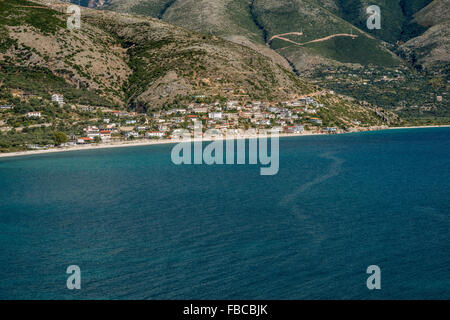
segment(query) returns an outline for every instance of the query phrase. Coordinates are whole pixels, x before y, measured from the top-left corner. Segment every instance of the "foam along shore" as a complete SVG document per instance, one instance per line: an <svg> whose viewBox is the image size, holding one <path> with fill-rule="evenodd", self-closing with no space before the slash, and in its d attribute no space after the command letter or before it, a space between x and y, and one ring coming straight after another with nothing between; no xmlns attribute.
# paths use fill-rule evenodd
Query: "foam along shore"
<svg viewBox="0 0 450 320"><path fill-rule="evenodd" d="M239 135L233 136L209 138L194 138L190 140L184 139L171 139L149 140L140 140L128 141L112 142L96 144L79 145L63 147L57 147L41 150L32 150L4 153L0 153L0 158L4 158L25 156L52 153L69 152L73 151L92 150L113 148L128 147L144 146L166 144L174 144L182 142L194 142L201 141L245 139L258 138L258 135ZM423 126L401 127L389 127L365 128L362 130L356 130L348 133L394 129L412 129L427 128L450 127L450 125L436 125L434 126ZM326 133L320 133L309 131L305 131L301 133L280 133L276 135L279 137L295 137L304 136L325 135L329 135ZM341 135L346 133L337 133Z"/></svg>

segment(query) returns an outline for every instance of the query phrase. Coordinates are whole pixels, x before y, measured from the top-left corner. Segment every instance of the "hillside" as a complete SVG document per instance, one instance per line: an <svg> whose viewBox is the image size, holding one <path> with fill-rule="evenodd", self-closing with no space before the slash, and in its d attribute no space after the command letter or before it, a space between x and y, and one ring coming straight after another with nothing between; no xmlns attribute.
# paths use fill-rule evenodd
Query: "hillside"
<svg viewBox="0 0 450 320"><path fill-rule="evenodd" d="M393 66L401 64L400 60L385 47L383 43L344 20L323 7L311 1L299 0L294 1L286 0L275 1L267 0L254 1L254 14L264 29L269 39L276 35L288 33L283 39L275 39L270 42L271 47L292 62L298 70L310 69L316 65L344 63L367 65L371 64L385 66ZM299 34L289 35L293 32L298 32Z"/></svg>
<svg viewBox="0 0 450 320"><path fill-rule="evenodd" d="M393 110L414 122L446 122L450 120L450 104L447 97L449 57L448 10L450 0L345 0L153 0L109 0L102 2L93 0L90 5L102 9L143 14L209 35L214 35L251 48L268 57L274 62L292 70L299 75L324 87L369 103ZM378 5L381 10L381 29L368 30L366 24L368 16L366 9L369 5ZM384 91L385 79L391 79L393 74L397 74L394 86L391 81ZM335 83L342 76L346 77L345 83ZM363 78L354 78L354 74L361 74ZM370 71L375 67L382 73ZM360 67L368 69L361 73ZM444 97L441 102L438 97Z"/></svg>
<svg viewBox="0 0 450 320"><path fill-rule="evenodd" d="M303 128L320 133L328 126L335 130L366 130L372 127L401 124L401 120L392 113L368 104L324 90L300 77L280 64L250 48L213 35L202 34L187 30L150 17L101 11L83 8L81 29L68 29L66 25L66 3L46 0L27 1L23 0L0 0L0 77L0 152L45 148L70 140L71 144L136 139L168 137L181 128L192 128L194 119L202 121L206 128L222 132L252 128L256 130L277 127L286 132L293 128Z"/></svg>
<svg viewBox="0 0 450 320"><path fill-rule="evenodd" d="M450 0L436 0L415 14L413 21L424 28L428 28L423 34L408 41L399 47L399 54L416 67L448 76L450 62Z"/></svg>
<svg viewBox="0 0 450 320"><path fill-rule="evenodd" d="M338 16L341 10L340 5L331 0L312 1L308 0L283 0L279 1L267 0L187 0L180 1L166 0L111 0L104 3L100 8L118 11L145 14L186 28L204 33L217 35L234 42L246 45L259 51L280 64L280 55L298 70L309 69L318 64L357 63L365 65L370 63L386 66L397 65L402 62L387 49L382 43ZM285 40L278 38L273 41L269 40L274 36L286 33L299 33L303 36L296 36L288 35ZM292 42L303 43L324 38L332 36L332 39L299 46ZM337 35L353 33L359 37L341 36Z"/></svg>
<svg viewBox="0 0 450 320"><path fill-rule="evenodd" d="M65 6L54 3L53 8L60 11L30 7L30 2L21 0L17 1L5 0L0 2L0 8L3 19L1 23L2 41L2 80L4 85L41 94L51 91L62 91L67 98L79 99L83 103L130 106L157 107L191 99L193 95L203 95L227 98L245 97L270 101L287 99L290 95L306 93L313 90L312 86L297 78L294 74L251 49L213 36L205 36L166 24L157 20L140 16L126 16L110 12L104 13L87 9L83 10L83 31L65 29L65 14L61 13ZM30 79L39 79L47 77L45 88Z"/></svg>
<svg viewBox="0 0 450 320"><path fill-rule="evenodd" d="M383 67L401 66L403 62L417 68L441 72L449 62L448 56L442 53L447 49L446 44L449 40L446 23L450 6L450 0L345 0L172 0L91 0L88 5L104 9L148 15L186 28L208 34L214 34L257 50L277 63L283 64L282 57L298 72L309 71L321 66L338 66L343 64L376 65ZM381 8L382 29L368 30L366 24L368 16L366 8L371 5L377 5Z"/></svg>
<svg viewBox="0 0 450 320"><path fill-rule="evenodd" d="M361 29L366 30L366 21L368 16L365 9L371 5L376 5L380 7L381 11L382 26L380 30L375 29L370 31L370 35L391 43L395 43L400 40L406 41L422 33L427 29L414 22L414 14L429 4L433 0L344 0L336 0L334 1L339 9L338 14L344 19Z"/></svg>

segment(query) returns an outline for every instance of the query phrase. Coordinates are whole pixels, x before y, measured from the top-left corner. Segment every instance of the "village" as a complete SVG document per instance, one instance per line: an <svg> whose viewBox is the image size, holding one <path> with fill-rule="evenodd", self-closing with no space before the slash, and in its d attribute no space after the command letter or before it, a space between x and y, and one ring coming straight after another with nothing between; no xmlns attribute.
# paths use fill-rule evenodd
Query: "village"
<svg viewBox="0 0 450 320"><path fill-rule="evenodd" d="M292 134L300 134L306 130L318 133L330 134L344 132L336 127L322 127L323 121L315 115L323 105L318 103L312 97L305 97L275 105L256 101L242 106L238 101L229 101L224 105L217 103L212 104L200 103L192 103L184 108L178 108L145 114L140 114L135 112L112 110L103 108L102 113L104 117L99 125L91 125L83 128L83 136L71 137L71 143L82 144L97 142L104 142L140 139L172 139L182 137L182 133L188 130L193 138L199 138L196 128L202 127L204 135L206 130L214 137L221 137L227 135L236 135L244 130L251 131L257 134L261 130L270 129L281 133ZM83 111L98 112L98 109L84 106ZM360 123L355 119L355 125Z"/></svg>
<svg viewBox="0 0 450 320"><path fill-rule="evenodd" d="M27 143L25 148L34 150L47 149L56 145L63 146L115 143L133 140L164 139L173 139L186 138L186 131L194 138L202 138L206 133L213 138L218 138L233 135L242 135L244 131L253 135L269 130L286 135L317 134L333 134L364 130L364 126L359 119L354 119L346 126L331 126L321 118L320 113L326 107L321 101L322 96L336 94L332 91L324 90L307 95L298 96L291 100L278 103L273 103L257 101L245 102L234 100L223 102L206 103L201 101L205 96L193 96L194 102L188 104L184 107L176 107L142 113L111 108L95 106L66 103L63 95L55 93L51 95L51 104L58 110L65 110L71 114L70 129L67 124L63 133L67 138L62 140L58 143ZM22 123L13 128L1 126L1 131L14 130L19 131L39 127L52 127L59 118L46 119L49 112L35 110L29 111L22 115ZM5 104L0 106L1 111L12 111L14 106Z"/></svg>

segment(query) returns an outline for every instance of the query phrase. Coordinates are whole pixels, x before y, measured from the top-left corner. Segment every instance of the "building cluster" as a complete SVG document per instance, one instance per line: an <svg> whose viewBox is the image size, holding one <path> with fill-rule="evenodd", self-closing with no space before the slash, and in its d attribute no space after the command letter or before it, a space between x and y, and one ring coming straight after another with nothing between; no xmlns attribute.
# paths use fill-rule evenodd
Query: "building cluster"
<svg viewBox="0 0 450 320"><path fill-rule="evenodd" d="M107 142L128 139L140 139L145 138L150 139L173 138L179 137L188 131L192 136L199 135L198 126L200 126L202 134L207 130L209 134L220 136L229 134L233 134L250 129L256 132L270 129L282 133L299 134L306 130L319 131L329 133L335 133L337 128L322 128L322 120L316 115L324 105L317 102L311 95L280 103L273 103L254 101L243 104L238 101L228 101L224 103L192 103L186 106L146 114L89 106L79 105L75 108L80 111L96 113L100 111L103 116L100 120L96 118L96 124L83 127L82 134L70 136L71 144L84 144L94 142ZM63 95L57 94L52 94L52 101L63 107L65 103ZM27 112L25 117L37 119L43 116L39 111ZM2 104L1 109L6 109L10 107Z"/></svg>
<svg viewBox="0 0 450 320"><path fill-rule="evenodd" d="M251 129L255 131L271 129L282 133L299 134L306 130L306 126L311 130L320 131L324 133L336 133L338 128L321 128L322 120L315 116L324 105L319 103L312 97L303 97L290 101L286 101L278 104L274 104L256 101L243 105L237 101L229 101L224 104L218 103L207 104L203 103L192 103L183 108L174 108L167 110L163 110L149 114L140 114L133 112L110 110L103 110L103 114L110 114L111 117L103 119L103 126L91 126L84 128L84 136L77 138L77 142L81 144L88 143L96 140L106 142L113 140L142 138L153 139L181 137L186 130L190 132L192 136L198 138L198 127L202 129L202 135L207 129L210 136L222 136L228 134L235 134L241 130ZM146 123L141 123L144 117Z"/></svg>

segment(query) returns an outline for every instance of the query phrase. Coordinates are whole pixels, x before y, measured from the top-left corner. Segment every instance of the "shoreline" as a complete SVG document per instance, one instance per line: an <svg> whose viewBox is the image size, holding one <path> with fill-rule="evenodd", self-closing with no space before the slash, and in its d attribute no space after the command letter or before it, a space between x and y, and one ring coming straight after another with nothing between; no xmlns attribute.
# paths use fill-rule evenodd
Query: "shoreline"
<svg viewBox="0 0 450 320"><path fill-rule="evenodd" d="M26 156L45 154L52 153L57 153L88 150L109 149L127 147L133 147L168 144L176 144L182 142L186 142L186 140L180 139L160 139L162 140L125 141L100 144L82 145L47 149L43 150L35 150L19 151L7 153L0 153L0 158L6 158ZM385 127L387 128L380 127L379 129L371 130L363 130L351 132L337 133L337 135L343 134L374 131L391 130L414 129L435 128L450 127L450 125L433 125L431 126L422 126L400 127ZM257 138L258 135L246 135L242 136L234 136L215 138L193 138L188 142L195 142L204 141L204 142L216 140L233 140ZM315 136L330 135L325 133L320 133L306 132L304 133L300 133L288 134L284 133L278 134L278 138L311 136Z"/></svg>

